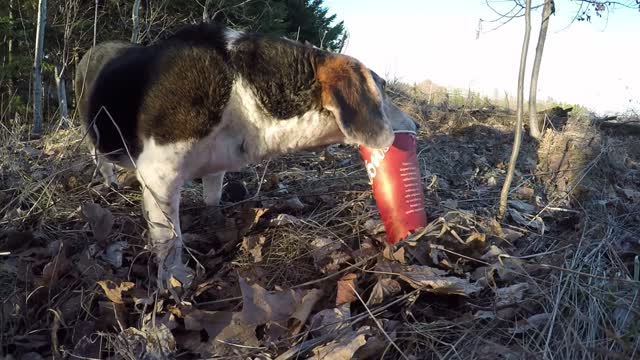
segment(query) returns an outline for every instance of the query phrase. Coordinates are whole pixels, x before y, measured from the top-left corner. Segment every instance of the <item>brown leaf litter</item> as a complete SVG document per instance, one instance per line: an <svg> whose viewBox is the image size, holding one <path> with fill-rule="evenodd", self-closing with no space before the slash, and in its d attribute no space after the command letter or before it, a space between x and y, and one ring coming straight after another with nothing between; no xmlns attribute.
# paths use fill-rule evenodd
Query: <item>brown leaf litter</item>
<svg viewBox="0 0 640 360"><path fill-rule="evenodd" d="M513 137L506 113L485 111L486 123L469 118L469 109L439 110L410 95L402 100L425 118L418 141L418 159L422 171L429 226L396 246L384 246L385 232L356 148L341 145L325 150L288 155L226 176L228 183L244 185L244 193L224 195L241 201L225 205L216 216L207 216L198 181L185 185L181 207L187 261L197 274L193 285L175 298L155 288L155 263L146 249L145 228L139 205L141 194L134 180L120 191L90 184L94 166L88 155L64 150L82 137L76 128L61 131L59 143L54 138L25 142L10 140L6 150L13 156L0 162L0 286L2 338L0 356L22 358L76 357L125 359L196 358L218 357L231 358L394 359L398 358L437 359L454 357L464 359L573 358L577 355L632 358L639 341L634 332L639 315L634 261L640 247L634 234L638 232L640 152L635 139L610 137L570 119L563 132L550 131L539 145L525 136L507 219L501 223L492 217Z"/></svg>

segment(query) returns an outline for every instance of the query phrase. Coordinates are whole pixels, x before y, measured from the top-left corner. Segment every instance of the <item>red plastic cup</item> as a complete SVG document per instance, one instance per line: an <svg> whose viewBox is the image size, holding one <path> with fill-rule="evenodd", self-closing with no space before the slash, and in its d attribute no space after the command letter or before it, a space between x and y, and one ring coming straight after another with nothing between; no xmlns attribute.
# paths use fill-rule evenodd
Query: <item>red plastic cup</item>
<svg viewBox="0 0 640 360"><path fill-rule="evenodd" d="M372 184L374 197L386 230L388 243L392 245L405 238L413 231L428 225L424 205L424 195L416 152L416 133L411 131L396 131L395 140L391 147L384 149L370 149L360 144L360 151L365 163L369 178Z"/></svg>

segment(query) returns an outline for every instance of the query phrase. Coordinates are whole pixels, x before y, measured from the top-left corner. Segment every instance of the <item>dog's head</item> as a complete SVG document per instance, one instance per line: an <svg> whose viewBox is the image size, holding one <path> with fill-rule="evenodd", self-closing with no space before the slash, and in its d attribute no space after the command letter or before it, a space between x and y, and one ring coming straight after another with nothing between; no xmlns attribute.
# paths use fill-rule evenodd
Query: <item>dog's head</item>
<svg viewBox="0 0 640 360"><path fill-rule="evenodd" d="M321 99L323 108L331 112L335 118L348 143L362 144L368 147L380 149L390 146L394 139L394 130L417 130L417 124L407 115L395 106L385 94L385 81L358 61L348 56L336 54L327 54L316 65L316 74L317 80L321 86Z"/></svg>

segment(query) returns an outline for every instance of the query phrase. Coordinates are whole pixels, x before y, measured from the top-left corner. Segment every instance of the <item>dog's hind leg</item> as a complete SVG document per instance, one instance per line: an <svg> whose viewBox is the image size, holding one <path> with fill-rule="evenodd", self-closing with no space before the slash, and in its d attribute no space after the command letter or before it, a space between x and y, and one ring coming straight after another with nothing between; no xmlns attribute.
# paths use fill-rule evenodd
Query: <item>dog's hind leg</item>
<svg viewBox="0 0 640 360"><path fill-rule="evenodd" d="M206 221L216 224L224 223L225 218L221 210L220 201L222 196L223 182L225 171L210 174L203 176L203 196L205 204L208 206L205 217Z"/></svg>
<svg viewBox="0 0 640 360"><path fill-rule="evenodd" d="M114 188L118 188L118 184L116 174L116 165L112 162L107 159L104 155L99 152L91 145L89 145L92 158L93 159L98 171L101 175L105 184L106 185Z"/></svg>
<svg viewBox="0 0 640 360"><path fill-rule="evenodd" d="M225 172L223 171L217 173L209 174L203 177L203 189L204 201L206 205L211 206L216 206L220 205L220 201L222 193L223 183Z"/></svg>

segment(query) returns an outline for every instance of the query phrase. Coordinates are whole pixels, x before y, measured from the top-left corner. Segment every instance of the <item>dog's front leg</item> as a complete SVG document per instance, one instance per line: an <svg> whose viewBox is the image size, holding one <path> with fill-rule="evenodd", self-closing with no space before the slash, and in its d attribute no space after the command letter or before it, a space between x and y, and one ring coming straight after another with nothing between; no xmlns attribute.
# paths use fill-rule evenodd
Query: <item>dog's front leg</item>
<svg viewBox="0 0 640 360"><path fill-rule="evenodd" d="M162 290L167 286L172 287L176 285L174 280L178 280L184 288L189 287L193 278L193 273L182 260L183 243L180 229L179 214L180 190L184 180L179 176L180 172L165 163L154 161L138 161L137 169L138 177L143 187L143 200L144 212L149 228L149 234L158 266L158 284Z"/></svg>

